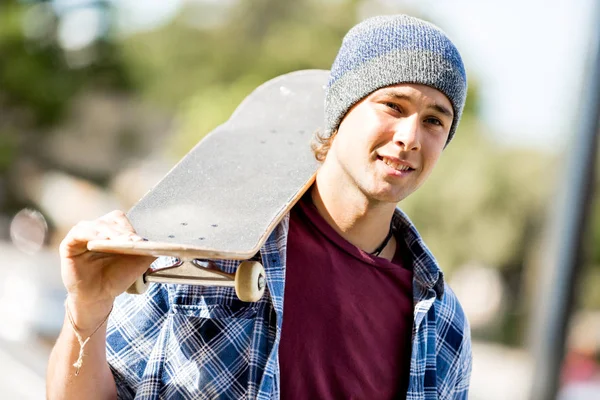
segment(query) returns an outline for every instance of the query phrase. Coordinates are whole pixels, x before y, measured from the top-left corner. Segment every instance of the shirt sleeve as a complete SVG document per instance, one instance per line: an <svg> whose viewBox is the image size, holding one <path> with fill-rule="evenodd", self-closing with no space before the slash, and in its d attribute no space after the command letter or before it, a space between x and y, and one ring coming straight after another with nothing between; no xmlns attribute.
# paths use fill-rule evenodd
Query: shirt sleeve
<svg viewBox="0 0 600 400"><path fill-rule="evenodd" d="M458 375L456 383L454 399L457 400L468 400L469 389L470 385L470 380L472 369L472 357L471 334L470 327L467 319L465 318L464 334L459 359L460 360L459 365L460 369Z"/></svg>
<svg viewBox="0 0 600 400"><path fill-rule="evenodd" d="M153 374L152 369L159 365L158 361L162 357L160 349L164 334L162 327L168 315L169 309L168 292L165 284L150 284L146 293L139 295L122 294L116 299L113 310L109 319L107 331L107 360L115 380L119 399L133 399L144 376L149 373Z"/></svg>

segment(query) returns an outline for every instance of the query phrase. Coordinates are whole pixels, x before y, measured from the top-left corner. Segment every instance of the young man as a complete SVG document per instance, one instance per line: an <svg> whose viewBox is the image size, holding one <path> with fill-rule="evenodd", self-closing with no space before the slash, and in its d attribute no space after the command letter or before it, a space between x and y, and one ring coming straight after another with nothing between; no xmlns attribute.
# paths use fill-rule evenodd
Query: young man
<svg viewBox="0 0 600 400"><path fill-rule="evenodd" d="M87 241L98 238L124 238L139 240L122 212L114 212L95 221L79 223L61 244L62 274L68 293L66 323L52 353L48 373L48 394L50 398L194 399L198 398L375 399L467 399L471 365L470 327L456 298L444 281L442 272L410 221L395 205L423 184L454 134L462 112L466 95L466 75L459 52L443 32L429 23L403 15L371 18L350 29L333 64L325 101L326 114L325 129L317 138L316 157L323 161L315 183L266 242L260 253L267 276L267 290L260 302L248 304L237 300L232 289L154 283L144 296L120 295L154 260L141 257L94 254L86 250ZM225 271L233 272L236 262L218 262Z"/></svg>

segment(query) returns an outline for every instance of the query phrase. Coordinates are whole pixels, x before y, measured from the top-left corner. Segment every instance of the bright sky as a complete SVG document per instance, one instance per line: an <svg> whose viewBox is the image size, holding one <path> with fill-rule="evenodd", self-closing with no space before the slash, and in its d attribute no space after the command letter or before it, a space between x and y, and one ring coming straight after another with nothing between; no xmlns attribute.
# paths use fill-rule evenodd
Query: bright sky
<svg viewBox="0 0 600 400"><path fill-rule="evenodd" d="M480 81L483 99L483 117L498 135L498 139L510 145L534 146L552 150L565 144L574 132L579 104L579 94L584 83L584 70L590 62L587 56L591 44L592 26L597 27L600 22L598 12L594 12L594 0L504 0L500 1L442 0L415 0L410 3L440 25L453 39L463 54L468 70Z"/></svg>
<svg viewBox="0 0 600 400"><path fill-rule="evenodd" d="M482 117L495 134L495 138L504 144L539 148L552 151L560 149L574 132L584 71L591 42L592 27L599 24L594 11L595 0L495 0L371 0L371 3L387 4L415 10L442 27L455 42L462 54L470 76L477 80L482 92ZM172 18L184 1L213 2L218 0L111 0L120 8L121 26L128 30L149 29ZM54 4L85 3L85 0L55 0Z"/></svg>

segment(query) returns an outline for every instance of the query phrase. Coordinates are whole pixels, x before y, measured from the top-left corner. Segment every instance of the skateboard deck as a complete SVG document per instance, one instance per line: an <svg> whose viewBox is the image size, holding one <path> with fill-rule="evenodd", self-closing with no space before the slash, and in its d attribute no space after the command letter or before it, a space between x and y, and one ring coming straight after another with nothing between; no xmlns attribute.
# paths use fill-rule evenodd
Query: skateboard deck
<svg viewBox="0 0 600 400"><path fill-rule="evenodd" d="M312 184L318 166L310 147L310 141L314 132L324 125L324 90L329 71L317 70L306 70L291 73L275 78L258 87L241 103L228 120L205 137L157 184L126 214L137 233L149 241L134 242L107 240L88 242L88 250L126 254L161 256L170 256L187 262L185 266L173 265L181 272L172 276L162 269L145 275L145 281L178 282L192 284L207 284L238 285L238 279L218 270L209 262L201 263L197 260L224 259L248 260L254 256L280 221ZM260 265L246 263L239 267L246 279L259 279Z"/></svg>

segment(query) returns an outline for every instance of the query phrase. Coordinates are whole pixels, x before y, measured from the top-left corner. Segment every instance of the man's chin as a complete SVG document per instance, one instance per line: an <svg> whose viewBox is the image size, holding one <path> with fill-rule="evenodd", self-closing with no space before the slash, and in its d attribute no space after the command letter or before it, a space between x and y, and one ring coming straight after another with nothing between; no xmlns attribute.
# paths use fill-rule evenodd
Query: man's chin
<svg viewBox="0 0 600 400"><path fill-rule="evenodd" d="M389 203L395 205L406 198L411 193L402 192L387 190L382 190L376 192L370 193L369 196L374 202L381 203Z"/></svg>

